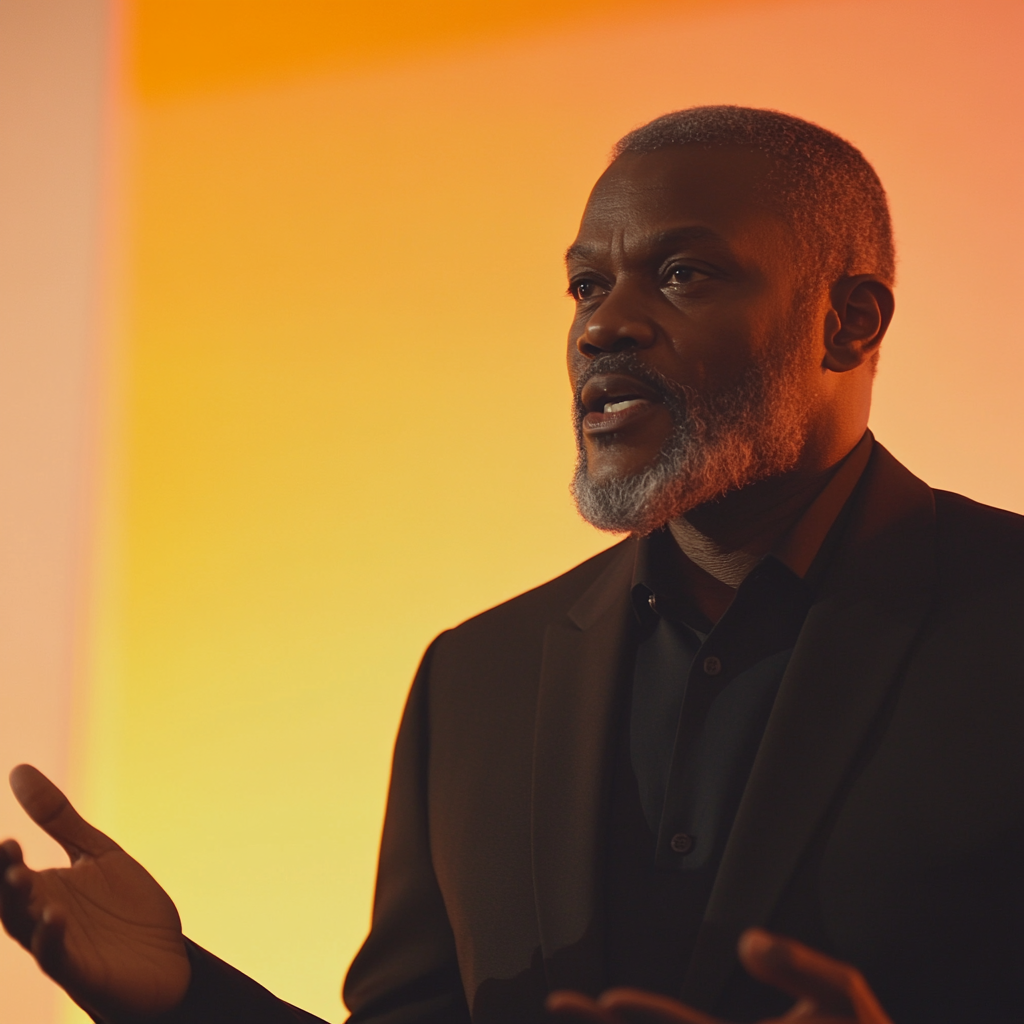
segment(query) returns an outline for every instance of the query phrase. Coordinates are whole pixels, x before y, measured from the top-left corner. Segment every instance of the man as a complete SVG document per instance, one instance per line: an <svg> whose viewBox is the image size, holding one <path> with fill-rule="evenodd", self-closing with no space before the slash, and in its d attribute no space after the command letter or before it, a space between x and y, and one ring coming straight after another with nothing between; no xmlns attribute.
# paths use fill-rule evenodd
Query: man
<svg viewBox="0 0 1024 1024"><path fill-rule="evenodd" d="M413 686L396 747L371 933L349 972L344 995L356 1022L529 1022L551 1013L591 1022L751 1020L947 1022L1010 1021L1024 1019L1024 679L1024 520L927 487L891 458L865 429L879 347L893 312L894 253L884 190L859 151L821 128L775 112L715 106L670 114L626 136L592 194L566 261L576 310L567 348L580 454L573 492L586 519L630 538L557 579L443 634L429 648ZM141 867L80 819L48 781L24 766L11 779L27 812L70 852L72 868L33 874L12 841L2 846L0 897L5 927L79 1003L103 1021L313 1021L182 938L173 904Z"/></svg>

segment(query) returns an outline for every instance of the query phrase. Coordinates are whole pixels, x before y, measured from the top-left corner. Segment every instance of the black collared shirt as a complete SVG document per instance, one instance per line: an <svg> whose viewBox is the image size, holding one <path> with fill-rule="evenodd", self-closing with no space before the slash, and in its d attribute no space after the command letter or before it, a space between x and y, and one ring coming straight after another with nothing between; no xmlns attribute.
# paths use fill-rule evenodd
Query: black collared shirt
<svg viewBox="0 0 1024 1024"><path fill-rule="evenodd" d="M664 530L641 541L632 595L639 633L631 688L625 705L613 788L607 886L607 983L678 994L719 863L780 683L813 596L810 586L777 558L767 555L744 580L727 612L713 627L672 591L674 543Z"/></svg>

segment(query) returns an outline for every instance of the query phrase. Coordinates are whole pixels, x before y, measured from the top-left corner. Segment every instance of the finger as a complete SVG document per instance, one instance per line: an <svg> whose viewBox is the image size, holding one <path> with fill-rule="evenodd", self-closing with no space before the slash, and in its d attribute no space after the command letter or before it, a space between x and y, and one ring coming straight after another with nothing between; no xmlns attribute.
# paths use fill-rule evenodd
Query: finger
<svg viewBox="0 0 1024 1024"><path fill-rule="evenodd" d="M118 848L113 841L85 821L74 809L63 793L44 775L32 766L23 764L16 767L10 774L10 784L16 798L30 818L62 846L74 863L83 853L94 856Z"/></svg>
<svg viewBox="0 0 1024 1024"><path fill-rule="evenodd" d="M781 989L797 999L810 999L823 1010L851 1013L853 1008L848 995L848 966L825 956L791 939L773 935L760 929L750 929L741 936L739 947L739 957L745 968L757 979Z"/></svg>
<svg viewBox="0 0 1024 1024"><path fill-rule="evenodd" d="M64 941L67 924L64 912L56 907L49 906L44 909L32 935L30 949L43 971L56 981L64 981L66 977L66 961Z"/></svg>
<svg viewBox="0 0 1024 1024"><path fill-rule="evenodd" d="M722 1024L717 1019L668 997L640 990L623 988L609 990L601 995L598 1000L599 1006L611 1011L617 1021L625 1021L631 1024Z"/></svg>
<svg viewBox="0 0 1024 1024"><path fill-rule="evenodd" d="M0 849L0 918L6 931L24 947L29 948L35 923L30 911L32 891L33 872L24 865L18 845L12 841L6 841Z"/></svg>
<svg viewBox="0 0 1024 1024"><path fill-rule="evenodd" d="M14 865L23 863L23 854L19 844L14 839L9 839L0 844L0 879L7 868Z"/></svg>
<svg viewBox="0 0 1024 1024"><path fill-rule="evenodd" d="M581 1022L581 1024L622 1024L609 1013L600 1007L597 1002L582 993L565 990L550 993L545 1002L545 1006L548 1013L563 1020Z"/></svg>
<svg viewBox="0 0 1024 1024"><path fill-rule="evenodd" d="M750 974L761 981L781 989L797 999L810 1003L806 1011L854 1017L862 1024L889 1024L889 1020L859 971L851 965L836 960L791 939L773 935L760 929L750 929L741 936L739 947L740 960Z"/></svg>

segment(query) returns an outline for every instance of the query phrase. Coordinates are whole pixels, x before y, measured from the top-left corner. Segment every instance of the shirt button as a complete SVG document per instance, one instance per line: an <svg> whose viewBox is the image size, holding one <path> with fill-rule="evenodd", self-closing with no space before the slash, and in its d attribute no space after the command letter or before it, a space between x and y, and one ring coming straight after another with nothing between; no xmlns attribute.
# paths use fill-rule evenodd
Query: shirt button
<svg viewBox="0 0 1024 1024"><path fill-rule="evenodd" d="M672 836L669 844L672 851L677 854L686 855L693 849L694 843L694 839L690 834L682 833L677 833Z"/></svg>
<svg viewBox="0 0 1024 1024"><path fill-rule="evenodd" d="M722 664L719 658L713 655L705 658L703 662L703 670L706 675L711 676L716 676L722 671Z"/></svg>

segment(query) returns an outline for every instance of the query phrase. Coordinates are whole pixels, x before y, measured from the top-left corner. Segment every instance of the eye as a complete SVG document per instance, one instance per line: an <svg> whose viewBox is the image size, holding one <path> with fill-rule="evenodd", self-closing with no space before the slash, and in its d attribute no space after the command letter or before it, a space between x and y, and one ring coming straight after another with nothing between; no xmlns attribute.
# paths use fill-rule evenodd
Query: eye
<svg viewBox="0 0 1024 1024"><path fill-rule="evenodd" d="M605 290L598 282L588 279L579 279L570 283L568 290L570 295L578 304L598 297L603 294Z"/></svg>
<svg viewBox="0 0 1024 1024"><path fill-rule="evenodd" d="M666 275L668 284L684 285L707 279L711 276L709 274L691 266L685 265L678 265L670 268Z"/></svg>

